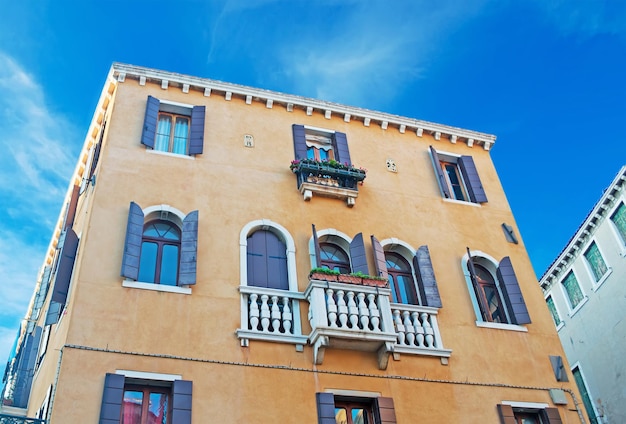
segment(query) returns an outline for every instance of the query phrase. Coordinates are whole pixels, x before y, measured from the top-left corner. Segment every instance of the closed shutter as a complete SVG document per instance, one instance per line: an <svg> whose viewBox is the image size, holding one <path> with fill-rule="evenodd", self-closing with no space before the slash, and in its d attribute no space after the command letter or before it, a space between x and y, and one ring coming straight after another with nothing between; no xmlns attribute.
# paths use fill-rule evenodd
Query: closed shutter
<svg viewBox="0 0 626 424"><path fill-rule="evenodd" d="M99 424L119 424L120 422L123 401L124 393L124 386L125 378L123 375L107 373L105 377L105 381L101 405Z"/></svg>
<svg viewBox="0 0 626 424"><path fill-rule="evenodd" d="M264 231L265 237L265 247L267 254L267 270L268 274L267 278L268 282L268 287L277 289L288 290L289 288L287 267L286 246L275 234L269 231Z"/></svg>
<svg viewBox="0 0 626 424"><path fill-rule="evenodd" d="M509 257L507 256L501 260L497 270L497 275L498 279L501 284L501 288L504 293L505 302L511 318L514 324L526 324L531 323L530 317L513 268Z"/></svg>
<svg viewBox="0 0 626 424"><path fill-rule="evenodd" d="M205 106L194 106L192 109L191 120L190 137L189 154L192 155L202 154L203 152L204 129L205 125Z"/></svg>
<svg viewBox="0 0 626 424"><path fill-rule="evenodd" d="M384 251L379 241L375 237L374 235L371 235L371 239L374 255L375 263L376 275L383 278L388 278L388 273L386 265L386 261Z"/></svg>
<svg viewBox="0 0 626 424"><path fill-rule="evenodd" d="M141 143L150 148L154 148L160 102L159 100L151 96L148 96L146 109L145 113L143 131L142 129Z"/></svg>
<svg viewBox="0 0 626 424"><path fill-rule="evenodd" d="M333 142L335 150L335 159L339 162L346 164L351 165L350 153L349 152L346 134L341 132L335 132L333 136Z"/></svg>
<svg viewBox="0 0 626 424"><path fill-rule="evenodd" d="M397 424L393 399L386 397L380 397L375 399L375 414L377 415L376 420L377 418L376 424Z"/></svg>
<svg viewBox="0 0 626 424"><path fill-rule="evenodd" d="M307 159L307 149L305 131L304 126L302 125L293 124L292 127L293 137L294 151L295 159L298 160Z"/></svg>
<svg viewBox="0 0 626 424"><path fill-rule="evenodd" d="M471 201L477 203L483 203L487 202L487 198L475 165L472 156L461 156L457 161L464 179Z"/></svg>
<svg viewBox="0 0 626 424"><path fill-rule="evenodd" d="M335 413L334 395L331 393L316 393L316 401L318 416L318 424L336 424Z"/></svg>
<svg viewBox="0 0 626 424"><path fill-rule="evenodd" d="M76 185L73 188L71 197L68 206L66 215L64 228L72 227L74 222L77 205L79 194L80 186Z"/></svg>
<svg viewBox="0 0 626 424"><path fill-rule="evenodd" d="M17 373L15 387L13 394L13 406L20 408L27 408L35 366L38 355L38 350L42 332L42 327L35 327L33 333L26 336L25 342L22 347L24 350L20 357L20 361L17 369Z"/></svg>
<svg viewBox="0 0 626 424"><path fill-rule="evenodd" d="M350 255L352 272L356 273L360 272L367 275L369 274L365 248L362 233L357 233L350 244Z"/></svg>
<svg viewBox="0 0 626 424"><path fill-rule="evenodd" d="M121 276L137 281L138 278L142 239L143 232L144 216L143 212L140 206L134 202L131 202L128 218L124 246L124 250L121 271Z"/></svg>
<svg viewBox="0 0 626 424"><path fill-rule="evenodd" d="M319 241L317 234L316 229L314 224L312 224L312 228L313 240L316 262L315 266L318 268L321 267L321 251Z"/></svg>
<svg viewBox="0 0 626 424"><path fill-rule="evenodd" d="M430 256L428 246L421 246L417 251L413 261L421 297L426 306L441 308L442 304Z"/></svg>
<svg viewBox="0 0 626 424"><path fill-rule="evenodd" d="M179 424L191 424L192 410L192 391L193 385L192 381L182 380L174 380L172 387L173 402L172 417L172 423Z"/></svg>
<svg viewBox="0 0 626 424"><path fill-rule="evenodd" d="M498 404L497 407L498 412L500 419L500 423L503 424L517 424L517 422L514 416L513 410L511 406L510 405L506 405Z"/></svg>
<svg viewBox="0 0 626 424"><path fill-rule="evenodd" d="M198 210L188 213L183 222L181 241L181 252L178 285L192 285L196 284L197 268L197 254L198 222ZM142 219L142 226L143 224L143 217Z"/></svg>
<svg viewBox="0 0 626 424"><path fill-rule="evenodd" d="M72 275L78 243L78 238L75 232L70 228L66 229L65 240L61 252L51 299L53 302L57 302L61 304L65 304Z"/></svg>
<svg viewBox="0 0 626 424"><path fill-rule="evenodd" d="M551 407L549 408L545 408L542 412L542 417L546 422L548 424L562 424L562 421L559 413L557 408Z"/></svg>
<svg viewBox="0 0 626 424"><path fill-rule="evenodd" d="M446 198L451 198L450 188L449 187L442 169L440 160L436 151L431 145L430 150L433 163L439 182L441 188Z"/></svg>
<svg viewBox="0 0 626 424"><path fill-rule="evenodd" d="M265 236L263 231L257 231L247 238L247 280L249 286L262 287L267 287L268 282L267 279L267 266Z"/></svg>

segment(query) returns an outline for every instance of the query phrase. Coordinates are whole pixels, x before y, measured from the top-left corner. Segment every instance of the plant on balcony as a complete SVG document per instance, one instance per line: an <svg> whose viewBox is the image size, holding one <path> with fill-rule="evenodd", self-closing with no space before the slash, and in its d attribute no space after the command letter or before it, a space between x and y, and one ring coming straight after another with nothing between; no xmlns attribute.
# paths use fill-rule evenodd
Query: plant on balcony
<svg viewBox="0 0 626 424"><path fill-rule="evenodd" d="M320 267L316 267L311 270L309 274L309 278L312 279L326 281L337 281L337 278L340 273L339 271Z"/></svg>
<svg viewBox="0 0 626 424"><path fill-rule="evenodd" d="M388 280L383 277L369 275L364 273L360 272L350 274L361 278L361 284L370 286L379 287L388 287Z"/></svg>
<svg viewBox="0 0 626 424"><path fill-rule="evenodd" d="M305 182L347 188L356 189L356 183L362 184L366 176L367 170L363 168L358 168L347 163L342 163L332 159L320 161L312 159L304 159L300 160L296 159L291 162L290 167L292 172L298 175L300 183Z"/></svg>

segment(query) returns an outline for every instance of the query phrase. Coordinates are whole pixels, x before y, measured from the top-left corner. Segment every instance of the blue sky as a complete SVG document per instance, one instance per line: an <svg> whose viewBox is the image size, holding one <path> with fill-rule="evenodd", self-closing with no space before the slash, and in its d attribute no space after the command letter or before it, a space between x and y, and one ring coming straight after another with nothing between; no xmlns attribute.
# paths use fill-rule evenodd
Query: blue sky
<svg viewBox="0 0 626 424"><path fill-rule="evenodd" d="M6 358L29 300L75 163L110 65L117 61L316 98L489 133L499 137L491 153L535 269L539 277L563 247L626 160L626 2L619 0L443 0L371 1L365 0L111 1L24 0L4 2L0 28L0 199L5 211L0 230L0 362Z"/></svg>

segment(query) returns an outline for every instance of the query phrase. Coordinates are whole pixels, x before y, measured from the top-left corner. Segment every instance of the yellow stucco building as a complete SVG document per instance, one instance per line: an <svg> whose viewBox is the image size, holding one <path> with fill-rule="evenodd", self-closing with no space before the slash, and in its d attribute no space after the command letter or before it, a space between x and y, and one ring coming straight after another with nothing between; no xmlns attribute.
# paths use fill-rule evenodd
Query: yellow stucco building
<svg viewBox="0 0 626 424"><path fill-rule="evenodd" d="M5 377L3 414L23 415L56 423L440 423L582 423L582 407L561 346L489 152L496 139L492 135L349 106L135 66L112 65L67 194L29 310Z"/></svg>

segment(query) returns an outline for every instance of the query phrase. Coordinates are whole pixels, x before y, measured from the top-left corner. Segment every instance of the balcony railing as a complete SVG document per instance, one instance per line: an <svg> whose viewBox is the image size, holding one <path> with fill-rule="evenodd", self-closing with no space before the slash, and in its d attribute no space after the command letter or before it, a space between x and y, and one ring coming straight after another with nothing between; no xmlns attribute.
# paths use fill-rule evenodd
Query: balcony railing
<svg viewBox="0 0 626 424"><path fill-rule="evenodd" d="M339 164L332 165L329 163L310 160L303 160L293 164L291 168L297 177L298 188L303 195L305 200L310 200L314 193L324 196L345 199L349 206L353 206L358 195L358 184L365 180L366 174L364 170L359 169Z"/></svg>
<svg viewBox="0 0 626 424"><path fill-rule="evenodd" d="M0 413L0 424L46 424L48 421L41 419L24 417L6 414Z"/></svg>
<svg viewBox="0 0 626 424"><path fill-rule="evenodd" d="M391 307L395 331L397 335L397 340L393 351L397 353L416 354L445 357L449 357L452 351L444 348L437 322L437 316L438 310L434 308L415 305L391 303Z"/></svg>

